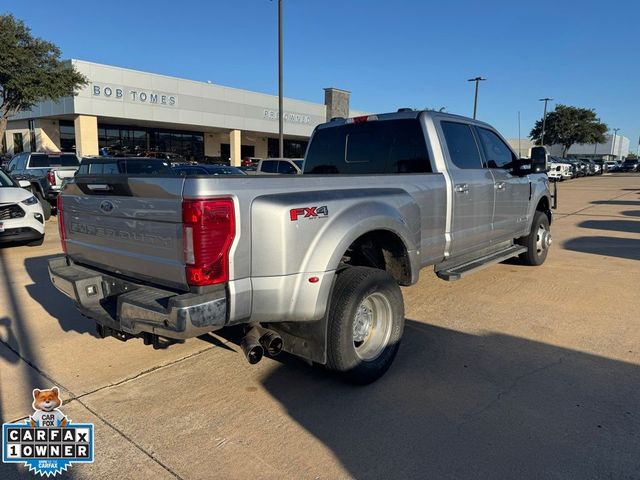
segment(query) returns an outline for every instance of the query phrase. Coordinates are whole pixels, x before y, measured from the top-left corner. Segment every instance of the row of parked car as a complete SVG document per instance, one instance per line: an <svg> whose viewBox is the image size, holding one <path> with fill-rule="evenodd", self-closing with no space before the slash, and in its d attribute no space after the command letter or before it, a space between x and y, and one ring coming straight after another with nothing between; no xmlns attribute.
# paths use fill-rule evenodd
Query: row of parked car
<svg viewBox="0 0 640 480"><path fill-rule="evenodd" d="M602 174L606 172L636 172L640 171L640 166L637 159L627 159L623 161L618 160L614 161L608 161L588 159L563 158L554 156L550 156L548 176L551 180L562 181L568 179Z"/></svg>

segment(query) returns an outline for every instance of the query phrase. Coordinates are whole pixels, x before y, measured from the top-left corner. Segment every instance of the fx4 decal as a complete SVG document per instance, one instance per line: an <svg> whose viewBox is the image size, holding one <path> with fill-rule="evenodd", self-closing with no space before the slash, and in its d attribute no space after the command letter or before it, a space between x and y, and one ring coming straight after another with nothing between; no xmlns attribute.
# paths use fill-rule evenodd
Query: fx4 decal
<svg viewBox="0 0 640 480"><path fill-rule="evenodd" d="M290 212L290 221L296 221L300 218L308 218L315 219L321 217L327 217L329 213L327 206L321 206L317 207L306 207L291 209Z"/></svg>

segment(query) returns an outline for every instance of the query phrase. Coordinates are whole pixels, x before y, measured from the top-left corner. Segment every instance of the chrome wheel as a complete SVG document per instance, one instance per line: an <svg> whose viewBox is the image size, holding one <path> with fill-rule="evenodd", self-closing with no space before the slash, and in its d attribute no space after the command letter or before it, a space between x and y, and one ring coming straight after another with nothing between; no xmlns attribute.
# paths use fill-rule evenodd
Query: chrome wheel
<svg viewBox="0 0 640 480"><path fill-rule="evenodd" d="M378 357L382 352L388 343L391 332L392 320L392 310L388 299L380 293L373 293L365 298L358 307L354 320L353 327L353 342L356 354L362 360L371 361Z"/></svg>
<svg viewBox="0 0 640 480"><path fill-rule="evenodd" d="M536 236L536 250L539 255L543 253L544 251L548 250L552 242L551 232L547 229L545 225L540 224Z"/></svg>

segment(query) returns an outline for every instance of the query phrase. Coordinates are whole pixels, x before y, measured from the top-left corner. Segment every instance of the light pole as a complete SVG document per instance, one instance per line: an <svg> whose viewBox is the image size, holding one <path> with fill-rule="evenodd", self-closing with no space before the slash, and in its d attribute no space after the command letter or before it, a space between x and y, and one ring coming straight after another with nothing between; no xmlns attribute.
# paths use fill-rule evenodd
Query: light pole
<svg viewBox="0 0 640 480"><path fill-rule="evenodd" d="M615 153L615 147L617 132L618 130L619 132L620 128L615 128L613 129L614 133L612 145L612 152L613 160L615 160L617 155Z"/></svg>
<svg viewBox="0 0 640 480"><path fill-rule="evenodd" d="M474 78L468 79L469 82L475 82L475 92L474 101L473 118L476 119L477 109L478 90L478 86L480 81L484 81L487 79L479 76Z"/></svg>
<svg viewBox="0 0 640 480"><path fill-rule="evenodd" d="M518 156L520 157L522 156L521 149L521 128L520 115L520 111L518 111Z"/></svg>
<svg viewBox="0 0 640 480"><path fill-rule="evenodd" d="M284 153L283 120L284 113L283 110L283 36L282 32L283 16L283 0L278 0L278 93L279 115L279 157L283 159Z"/></svg>
<svg viewBox="0 0 640 480"><path fill-rule="evenodd" d="M538 101L544 101L544 107L543 122L541 138L541 146L544 146L544 138L546 127L547 106L548 101L554 100L551 98L543 98Z"/></svg>

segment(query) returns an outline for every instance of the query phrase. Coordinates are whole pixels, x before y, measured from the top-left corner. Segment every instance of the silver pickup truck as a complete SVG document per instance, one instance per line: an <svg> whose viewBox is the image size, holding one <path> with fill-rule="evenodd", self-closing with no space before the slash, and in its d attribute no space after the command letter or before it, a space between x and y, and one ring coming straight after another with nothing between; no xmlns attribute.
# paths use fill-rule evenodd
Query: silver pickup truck
<svg viewBox="0 0 640 480"><path fill-rule="evenodd" d="M463 117L428 111L403 111L331 121L315 128L304 161L303 176L238 176L78 175L64 187L58 202L60 235L65 255L49 261L50 278L56 287L74 301L82 314L96 321L100 336L113 335L123 340L138 336L158 348L169 339L184 339L234 325L244 325L243 351L251 364L283 350L336 371L355 383L370 383L385 373L396 355L405 324L403 300L400 287L416 283L421 269L431 265L442 280L455 280L483 267L518 255L524 265L542 265L550 245L551 201L544 153L520 160L500 135L488 124Z"/></svg>

